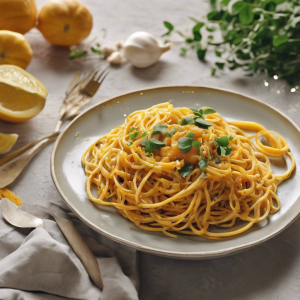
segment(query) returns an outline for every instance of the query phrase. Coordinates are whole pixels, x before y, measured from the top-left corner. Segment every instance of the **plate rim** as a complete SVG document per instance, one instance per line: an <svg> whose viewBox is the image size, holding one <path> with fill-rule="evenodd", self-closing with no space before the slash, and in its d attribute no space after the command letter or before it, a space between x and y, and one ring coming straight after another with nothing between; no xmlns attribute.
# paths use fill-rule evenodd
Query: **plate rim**
<svg viewBox="0 0 300 300"><path fill-rule="evenodd" d="M195 252L179 252L156 249L157 248L140 245L134 242L129 241L121 237L112 234L98 227L86 218L71 204L61 188L56 177L54 165L55 157L58 146L61 140L70 127L80 118L94 108L108 103L118 98L130 95L131 94L140 93L154 90L179 88L184 89L193 89L197 88L209 89L221 92L225 92L246 98L249 100L256 102L276 112L288 121L300 133L300 129L294 121L275 107L258 99L245 94L227 89L214 87L207 85L164 85L160 86L157 86L134 90L111 97L99 103L93 105L85 110L73 119L59 135L55 142L51 152L50 163L51 176L57 190L65 203L77 216L77 217L91 228L106 237L114 241L143 252L171 258L186 259L211 259L226 256L245 251L262 243L274 237L283 231L293 223L300 215L300 210L293 219L289 220L287 224L281 226L276 230L272 232L268 235L255 241L249 242L240 246L235 246L230 248L212 251L208 253L199 251Z"/></svg>

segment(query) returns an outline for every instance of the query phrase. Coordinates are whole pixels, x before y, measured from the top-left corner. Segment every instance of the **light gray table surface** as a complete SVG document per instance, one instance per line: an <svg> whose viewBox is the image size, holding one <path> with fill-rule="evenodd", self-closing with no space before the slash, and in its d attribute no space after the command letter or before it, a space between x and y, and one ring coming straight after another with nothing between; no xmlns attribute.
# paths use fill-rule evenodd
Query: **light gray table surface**
<svg viewBox="0 0 300 300"><path fill-rule="evenodd" d="M292 299L300 299L300 218L285 231L272 239L246 252L227 257L210 260L194 261L177 260L140 253L140 300L161 299L222 299L243 300ZM159 62L150 68L139 70L127 64L119 68L112 68L109 75L90 105L95 104L117 95L134 90L163 85L203 85L224 88L243 93L261 100L277 108L300 125L299 114L300 91L293 92L282 82L259 75L252 78L245 77L238 71L212 77L210 73L211 63L199 62L194 51L190 51L185 58L178 55L182 45L178 37L174 37L175 43L172 50L164 54ZM92 12L94 17L94 26L92 34L101 33L103 28L107 30L106 39L100 38L101 42L114 42L125 39L134 31L146 31L158 37L165 32L162 22L167 20L184 30L192 27L193 23L188 18L189 16L198 17L208 11L208 3L197 0L154 0L150 1L142 0L82 0ZM53 131L66 87L77 70L85 70L93 64L91 60L68 61L68 49L56 47L47 42L37 30L34 29L25 35L33 48L34 56L27 70L43 82L49 92L44 110L37 116L26 123L12 124L0 121L0 131L6 133L16 133L20 136L14 150L43 135ZM50 174L50 156L52 145L49 145L34 159L18 179L9 188L28 203L43 204L49 201L63 203L53 183ZM38 0L36 5L40 8L47 0ZM265 86L266 78L269 85Z"/></svg>

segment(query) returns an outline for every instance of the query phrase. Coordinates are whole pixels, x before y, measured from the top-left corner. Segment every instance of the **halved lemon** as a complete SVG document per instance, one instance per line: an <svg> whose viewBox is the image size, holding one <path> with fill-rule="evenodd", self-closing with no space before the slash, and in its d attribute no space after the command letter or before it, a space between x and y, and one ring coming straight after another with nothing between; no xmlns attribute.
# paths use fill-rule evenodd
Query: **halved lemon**
<svg viewBox="0 0 300 300"><path fill-rule="evenodd" d="M7 152L11 150L11 149L14 145L15 144L18 137L18 135L16 134L8 134L0 133L0 154L6 153Z"/></svg>
<svg viewBox="0 0 300 300"><path fill-rule="evenodd" d="M27 121L37 115L44 107L46 97L48 93L44 85L33 76L19 67L12 65L0 65L0 119L11 122L16 123Z"/></svg>

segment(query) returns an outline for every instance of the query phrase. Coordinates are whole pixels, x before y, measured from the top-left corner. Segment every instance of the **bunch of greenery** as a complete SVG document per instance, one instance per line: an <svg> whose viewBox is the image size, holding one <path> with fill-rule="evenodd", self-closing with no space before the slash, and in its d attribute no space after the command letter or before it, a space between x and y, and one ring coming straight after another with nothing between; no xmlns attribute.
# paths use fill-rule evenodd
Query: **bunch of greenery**
<svg viewBox="0 0 300 300"><path fill-rule="evenodd" d="M173 25L165 20L164 24L168 31L162 36L169 36L172 32L176 32L184 38L186 45L181 51L181 55L184 57L189 49L196 49L197 55L200 60L204 60L208 48L213 47L218 60L212 70L212 76L216 71L227 67L231 70L242 68L247 76L252 76L256 73L261 72L267 73L270 76L276 76L284 79L291 84L295 84L300 78L300 0L246 0L242 1L236 0L210 0L212 9L206 16L204 21L199 21L191 17L196 23L192 30L192 37L185 36L182 32L175 30ZM215 44L212 32L220 30L222 34L223 40ZM203 29L208 32L204 41Z"/></svg>

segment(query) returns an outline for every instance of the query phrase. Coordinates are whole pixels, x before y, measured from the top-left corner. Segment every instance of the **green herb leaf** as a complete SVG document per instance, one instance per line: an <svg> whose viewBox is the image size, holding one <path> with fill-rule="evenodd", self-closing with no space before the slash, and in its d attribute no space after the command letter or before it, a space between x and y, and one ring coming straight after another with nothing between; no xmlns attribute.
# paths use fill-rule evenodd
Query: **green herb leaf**
<svg viewBox="0 0 300 300"><path fill-rule="evenodd" d="M201 143L197 140L193 140L192 142L192 146L200 149L201 145Z"/></svg>
<svg viewBox="0 0 300 300"><path fill-rule="evenodd" d="M133 143L130 141L129 140L126 144L129 146L131 146Z"/></svg>
<svg viewBox="0 0 300 300"><path fill-rule="evenodd" d="M288 38L287 35L281 35L279 36L275 36L273 39L273 45L274 47L278 47L283 44L287 42L288 42Z"/></svg>
<svg viewBox="0 0 300 300"><path fill-rule="evenodd" d="M244 8L245 4L243 1L238 1L234 3L232 7L232 15L236 15L240 13L240 11Z"/></svg>
<svg viewBox="0 0 300 300"><path fill-rule="evenodd" d="M181 151L185 153L186 153L191 150L193 139L188 137L181 137L178 141L178 146Z"/></svg>
<svg viewBox="0 0 300 300"><path fill-rule="evenodd" d="M181 176L181 177L186 178L193 170L193 165L188 163L184 163L186 164L179 170L178 171Z"/></svg>
<svg viewBox="0 0 300 300"><path fill-rule="evenodd" d="M243 8L240 12L239 15L239 19L241 23L245 25L249 25L254 19L254 15L253 10L250 4L246 3Z"/></svg>
<svg viewBox="0 0 300 300"><path fill-rule="evenodd" d="M145 138L141 143L141 145L145 147L145 152L149 154L152 153L155 149L163 147L166 145L165 143L155 139L151 139Z"/></svg>
<svg viewBox="0 0 300 300"><path fill-rule="evenodd" d="M225 63L216 62L215 65L216 65L218 69L223 70L224 68Z"/></svg>
<svg viewBox="0 0 300 300"><path fill-rule="evenodd" d="M181 50L180 55L184 57L184 55L185 57L187 53L187 49L185 48L181 48Z"/></svg>
<svg viewBox="0 0 300 300"><path fill-rule="evenodd" d="M205 172L202 172L200 176L200 177L204 179L205 177L206 179L206 175Z"/></svg>
<svg viewBox="0 0 300 300"><path fill-rule="evenodd" d="M103 52L99 49L92 47L91 48L92 52L102 55L103 55Z"/></svg>
<svg viewBox="0 0 300 300"><path fill-rule="evenodd" d="M214 75L216 71L216 68L212 68L211 71L211 76L215 76Z"/></svg>
<svg viewBox="0 0 300 300"><path fill-rule="evenodd" d="M205 48L206 49L202 49L200 43L198 46L197 44L197 48L196 52L197 50L197 55L199 60L204 60L205 58L206 53L207 49Z"/></svg>
<svg viewBox="0 0 300 300"><path fill-rule="evenodd" d="M190 132L188 132L187 135L188 137L193 138L194 138L195 134L196 133Z"/></svg>
<svg viewBox="0 0 300 300"><path fill-rule="evenodd" d="M226 150L226 151L225 155L229 155L231 153L232 149L232 147L228 146Z"/></svg>
<svg viewBox="0 0 300 300"><path fill-rule="evenodd" d="M164 25L168 30L164 35L163 33L162 37L170 35L174 29L174 27L170 22L166 21L162 22L164 23Z"/></svg>
<svg viewBox="0 0 300 300"><path fill-rule="evenodd" d="M194 118L190 117L192 116L186 116L188 117L184 117L182 120L181 125L183 126L189 124L193 124L195 123Z"/></svg>
<svg viewBox="0 0 300 300"><path fill-rule="evenodd" d="M229 141L233 140L234 138L235 137L231 136L229 137Z"/></svg>
<svg viewBox="0 0 300 300"><path fill-rule="evenodd" d="M229 143L228 137L226 136L221 136L223 137L219 137L215 139L216 142L218 146L225 147L227 147Z"/></svg>
<svg viewBox="0 0 300 300"><path fill-rule="evenodd" d="M160 124L156 125L153 128L152 136L153 135L160 134L160 133L164 134L167 130L168 129L168 125Z"/></svg>
<svg viewBox="0 0 300 300"><path fill-rule="evenodd" d="M201 170L204 171L206 169L208 162L208 160L203 157L201 157L201 159L199 163L198 164Z"/></svg>
<svg viewBox="0 0 300 300"><path fill-rule="evenodd" d="M226 155L226 151L224 147L218 146L217 151L218 155L221 156L225 156Z"/></svg>
<svg viewBox="0 0 300 300"><path fill-rule="evenodd" d="M87 51L82 51L72 50L69 56L69 60L72 60L78 57L81 57L86 55L87 53Z"/></svg>
<svg viewBox="0 0 300 300"><path fill-rule="evenodd" d="M215 113L217 112L213 109L211 108L206 108L204 111L204 113L205 115Z"/></svg>
<svg viewBox="0 0 300 300"><path fill-rule="evenodd" d="M200 118L197 118L195 121L195 125L196 125L201 128L208 129L211 125L212 127L212 124L208 122L207 123L204 119Z"/></svg>
<svg viewBox="0 0 300 300"><path fill-rule="evenodd" d="M144 137L148 135L147 132L143 132L142 137Z"/></svg>
<svg viewBox="0 0 300 300"><path fill-rule="evenodd" d="M195 42L196 41L201 41L202 37L201 33L200 35L200 30L204 25L204 23L201 22L197 23L193 28L193 33Z"/></svg>

